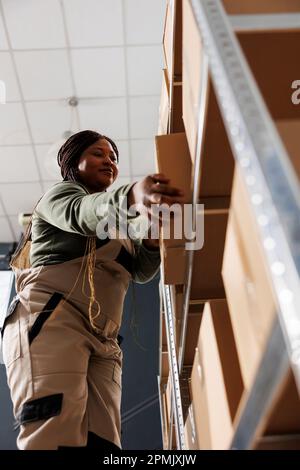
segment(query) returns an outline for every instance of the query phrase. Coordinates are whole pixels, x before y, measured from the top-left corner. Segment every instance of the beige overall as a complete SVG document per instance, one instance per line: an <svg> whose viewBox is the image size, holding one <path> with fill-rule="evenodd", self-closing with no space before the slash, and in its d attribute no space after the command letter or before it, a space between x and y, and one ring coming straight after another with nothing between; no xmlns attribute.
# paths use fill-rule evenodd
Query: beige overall
<svg viewBox="0 0 300 470"><path fill-rule="evenodd" d="M78 258L59 264L16 270L16 287L19 297L12 314L8 317L3 334L3 355L16 419L20 426L20 431L17 441L18 449L44 449L53 450L62 447L86 446L88 433L91 432L121 447L120 438L121 425L120 420L122 355L117 339L121 322L124 298L131 278L129 271L115 260L120 250L120 240L110 240L107 244L96 250L96 260L94 272L95 296L101 307L101 311L95 322L98 332L91 327L88 314L89 290L85 269L86 257ZM122 240L127 251L132 254L133 247L131 242Z"/></svg>

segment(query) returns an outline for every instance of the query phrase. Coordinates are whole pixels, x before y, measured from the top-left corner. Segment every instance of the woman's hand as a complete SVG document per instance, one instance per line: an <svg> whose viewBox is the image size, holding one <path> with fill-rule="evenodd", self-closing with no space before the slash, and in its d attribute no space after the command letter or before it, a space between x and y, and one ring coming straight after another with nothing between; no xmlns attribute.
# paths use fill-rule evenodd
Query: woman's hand
<svg viewBox="0 0 300 470"><path fill-rule="evenodd" d="M141 213L146 213L151 217L151 208L152 204L166 204L170 206L176 203L182 203L184 194L180 189L169 186L169 180L163 173L158 173L150 175L135 183L128 194L128 201L129 207L135 205Z"/></svg>
<svg viewBox="0 0 300 470"><path fill-rule="evenodd" d="M158 173L147 176L133 186L128 194L128 203L129 207L135 204L135 208L142 214L151 219L160 226L162 221L162 214L154 215L152 211L152 206L163 205L171 206L174 204L183 203L183 191L177 188L171 187L169 184L169 180L164 174ZM148 232L148 237L143 239L143 244L149 249L157 250L159 246L158 232L154 239L151 238L151 228ZM173 218L172 212L169 217Z"/></svg>

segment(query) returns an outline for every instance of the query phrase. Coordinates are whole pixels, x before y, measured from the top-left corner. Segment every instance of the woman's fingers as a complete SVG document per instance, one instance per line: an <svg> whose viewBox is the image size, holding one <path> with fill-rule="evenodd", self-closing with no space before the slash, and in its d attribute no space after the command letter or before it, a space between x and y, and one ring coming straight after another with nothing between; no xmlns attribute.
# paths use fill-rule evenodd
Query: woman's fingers
<svg viewBox="0 0 300 470"><path fill-rule="evenodd" d="M164 195L166 194L159 193L153 192L155 193L150 194L148 198L148 201L153 204L165 204L169 205L178 204L182 204L183 200L179 197L171 196Z"/></svg>
<svg viewBox="0 0 300 470"><path fill-rule="evenodd" d="M158 183L160 184L153 185L152 190L153 192L157 192L162 194L178 196L183 196L184 194L185 193L181 190L177 188L169 186L168 184Z"/></svg>
<svg viewBox="0 0 300 470"><path fill-rule="evenodd" d="M149 175L154 182L159 183L168 183L170 180L170 178L168 178L162 173L154 173L156 174Z"/></svg>

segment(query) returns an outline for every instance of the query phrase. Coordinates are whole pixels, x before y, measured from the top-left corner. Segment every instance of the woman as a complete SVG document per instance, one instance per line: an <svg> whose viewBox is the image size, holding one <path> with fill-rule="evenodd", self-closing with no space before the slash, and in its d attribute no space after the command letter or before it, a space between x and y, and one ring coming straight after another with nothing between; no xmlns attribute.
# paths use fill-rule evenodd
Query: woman
<svg viewBox="0 0 300 470"><path fill-rule="evenodd" d="M27 231L10 264L15 271L17 296L11 304L3 332L3 355L17 423L20 427L17 443L19 449L40 449L93 448L109 450L120 450L120 413L122 352L118 343L118 334L121 323L123 303L130 280L145 282L153 278L159 269L160 259L157 240L111 237L103 230L112 212L116 214L117 222L115 236L125 224L134 224L138 217L128 212L131 205L139 203L141 212L150 213L152 203L171 203L180 201L180 191L170 187L166 178L161 173L148 176L140 181L106 193L106 190L118 176L118 150L112 139L92 131L82 131L70 137L57 153L63 181L50 188L36 205ZM127 196L127 205L119 202Z"/></svg>

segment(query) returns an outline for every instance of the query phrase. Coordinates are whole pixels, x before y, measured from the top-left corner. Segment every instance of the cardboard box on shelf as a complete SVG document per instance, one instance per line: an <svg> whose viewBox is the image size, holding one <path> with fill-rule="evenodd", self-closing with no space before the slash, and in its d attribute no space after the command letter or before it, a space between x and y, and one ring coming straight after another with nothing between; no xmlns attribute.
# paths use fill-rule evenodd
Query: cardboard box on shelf
<svg viewBox="0 0 300 470"><path fill-rule="evenodd" d="M166 135L156 136L155 140L156 144L156 161L157 171L165 174L170 180L170 185L182 190L184 193L183 202L190 202L191 198L191 161L186 138L185 133L177 133ZM181 284L185 282L186 265L187 259L185 250L184 217L183 211L170 220L170 224L162 227L161 232L161 256L163 264L163 270L164 282L167 284ZM174 232L175 228L179 229L179 234L175 236Z"/></svg>
<svg viewBox="0 0 300 470"><path fill-rule="evenodd" d="M272 288L268 269L265 263L263 250L258 231L257 224L251 206L249 198L240 173L236 170L232 200L232 207L227 231L223 267L222 272L235 340L245 389L242 398L238 414L242 413L245 404L266 345L276 313L276 302ZM290 371L288 377L283 383L276 399L264 421L263 435L288 434L300 433L300 402L295 381Z"/></svg>
<svg viewBox="0 0 300 470"><path fill-rule="evenodd" d="M171 285L170 288L171 299L173 311L175 315L174 314L175 319L180 319L182 315L184 298L184 290L183 285Z"/></svg>
<svg viewBox="0 0 300 470"><path fill-rule="evenodd" d="M293 448L292 446L299 446L300 428L300 401L296 383L291 368L280 385L278 390L268 411L263 417L260 429L260 433L257 437L256 441L253 446L254 449L280 449ZM249 395L249 390L245 389L235 419L234 426L236 426L240 418Z"/></svg>
<svg viewBox="0 0 300 470"><path fill-rule="evenodd" d="M200 197L219 196L229 196L231 191L234 164L234 160L227 135L216 99L213 85L209 79L206 95L206 122L204 128L204 134L201 152L200 172L199 193ZM183 79L182 83L183 89L183 119L190 151L192 161L195 162L199 120L200 80L202 79L201 72L202 42L195 20L190 2L183 2Z"/></svg>
<svg viewBox="0 0 300 470"><path fill-rule="evenodd" d="M275 122L280 121L286 121L284 127L289 127L288 133L293 133L299 124L300 116L300 106L296 106L292 97L297 91L291 87L298 75L298 64L294 57L300 55L300 30L293 29L289 30L255 31L241 31L236 34L262 96ZM234 159L215 95L214 87L209 79L206 95L206 113L201 153L202 157L199 188L201 196L229 195L231 191L234 166ZM195 161L197 135L198 131L199 97L200 87L202 46L200 34L197 27L190 2L183 2L183 118L192 161ZM293 119L299 122L293 124L288 121ZM278 57L282 57L282 61L278 62ZM245 2L238 2L239 6ZM298 162L299 170L299 158L294 163ZM297 3L293 3L293 9Z"/></svg>
<svg viewBox="0 0 300 470"><path fill-rule="evenodd" d="M187 321L186 340L185 344L184 361L184 365L192 365L194 360L195 354L195 350L197 346L197 342L203 313L203 308L197 312L193 313L189 312ZM180 335L182 328L182 321L177 319L176 326L178 347L179 345Z"/></svg>
<svg viewBox="0 0 300 470"><path fill-rule="evenodd" d="M164 378L168 377L169 371L169 355L167 347L164 347L161 352L161 359L160 357L161 363L161 378L166 379Z"/></svg>
<svg viewBox="0 0 300 470"><path fill-rule="evenodd" d="M161 90L161 94L159 108L158 132L158 135L162 135L167 134L168 130L169 114L169 91L168 84L166 78L166 71L167 70L163 69L162 80Z"/></svg>
<svg viewBox="0 0 300 470"><path fill-rule="evenodd" d="M252 31L236 33L243 52L246 58L259 89L274 121L290 119L300 119L300 107L293 103L292 96L295 90L292 87L293 82L299 77L299 69L298 62L294 59L300 55L300 29L290 29L292 30ZM281 57L280 64L277 57Z"/></svg>
<svg viewBox="0 0 300 470"><path fill-rule="evenodd" d="M163 312L160 313L161 317L160 321L161 327L161 345L163 349L167 347L167 336L166 332L165 317L165 313Z"/></svg>
<svg viewBox="0 0 300 470"><path fill-rule="evenodd" d="M185 282L186 277L186 273L187 261L186 252L183 246L175 247L171 247L165 246L164 242L162 242L160 248L161 257L162 265L162 280L164 284L181 284Z"/></svg>
<svg viewBox="0 0 300 470"><path fill-rule="evenodd" d="M184 202L191 202L191 172L192 170L191 159L185 133L175 133L167 135L155 136L156 152L156 166L158 171L164 173L170 180L170 184L184 191Z"/></svg>
<svg viewBox="0 0 300 470"><path fill-rule="evenodd" d="M200 357L199 348L197 347L195 351L195 355L194 360L192 371L190 386L190 391L192 402L194 421L195 419L197 438L198 436L198 445L200 449L211 449L211 439L210 434L208 410L207 403L207 391L204 383L202 365Z"/></svg>
<svg viewBox="0 0 300 470"><path fill-rule="evenodd" d="M194 251L194 256L193 271L191 289L191 300L206 300L225 297L221 272L226 231L228 216L228 212L229 198L223 200L224 209L206 209L204 215L204 243L202 248Z"/></svg>
<svg viewBox="0 0 300 470"><path fill-rule="evenodd" d="M229 447L233 432L233 423L243 390L243 384L228 308L225 300L206 302L200 328L197 353L194 362L191 380L191 394L196 427L200 449L222 450Z"/></svg>
<svg viewBox="0 0 300 470"><path fill-rule="evenodd" d="M284 435L266 436L257 440L253 448L255 450L300 450L300 434L292 435Z"/></svg>
<svg viewBox="0 0 300 470"><path fill-rule="evenodd" d="M290 369L286 378L282 383L279 391L272 405L268 415L265 421L265 428L263 433L265 436L285 434L285 435L300 434L300 400L295 380L292 372Z"/></svg>
<svg viewBox="0 0 300 470"><path fill-rule="evenodd" d="M182 72L182 0L167 0L167 5L164 28L163 39L163 45L165 62L168 72L169 77L171 77L172 71L172 63L174 59L174 65L173 72L174 76L180 79ZM176 9L175 25L174 38L173 42L173 28L172 21L174 6Z"/></svg>
<svg viewBox="0 0 300 470"><path fill-rule="evenodd" d="M234 187L232 197L232 207L227 232L222 273L234 331L241 363L242 375L247 389L252 382L274 318L276 307L267 267L264 261L263 249L249 199L240 174L237 169L235 176Z"/></svg>
<svg viewBox="0 0 300 470"><path fill-rule="evenodd" d="M206 116L206 121L204 127L204 134L201 152L199 189L200 197L229 196L231 192L234 166L234 159L224 125L218 108L213 106L213 100L216 105L216 100L212 84L208 86L208 102ZM198 113L193 115L191 111L189 95L186 91L185 82L183 80L183 119L188 140L192 161L195 162L196 154L196 145L198 133Z"/></svg>
<svg viewBox="0 0 300 470"><path fill-rule="evenodd" d="M300 4L299 0L237 0L222 0L225 9L228 14L252 14L285 13L300 12Z"/></svg>
<svg viewBox="0 0 300 470"><path fill-rule="evenodd" d="M167 70L164 68L163 73L162 80L161 97L159 109L159 118L158 135L164 135L168 133L169 115L169 107L173 108L172 109L173 120L172 125L171 132L175 133L184 132L184 126L182 118L182 84L177 82L173 84L173 88L172 103L170 101L170 83L168 77Z"/></svg>

